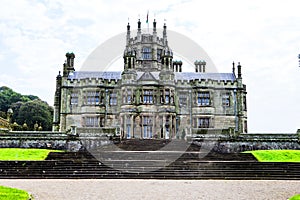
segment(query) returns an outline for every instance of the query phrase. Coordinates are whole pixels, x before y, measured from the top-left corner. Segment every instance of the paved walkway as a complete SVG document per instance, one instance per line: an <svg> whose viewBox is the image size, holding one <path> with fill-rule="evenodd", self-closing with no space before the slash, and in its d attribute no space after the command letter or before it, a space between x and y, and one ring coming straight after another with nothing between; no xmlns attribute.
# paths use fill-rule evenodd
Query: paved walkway
<svg viewBox="0 0 300 200"><path fill-rule="evenodd" d="M235 181L201 180L130 180L82 179L78 180L36 179L38 180L30 179L22 180L0 179L0 185L8 186L26 190L33 194L36 200L87 200L110 199L120 199L124 200L143 199L147 199L151 200L158 199L164 200L171 199L176 199L180 200L187 199L203 199L207 200L214 199L239 199L264 200L269 199L275 200L279 199L285 200L297 193L300 194L300 181Z"/></svg>

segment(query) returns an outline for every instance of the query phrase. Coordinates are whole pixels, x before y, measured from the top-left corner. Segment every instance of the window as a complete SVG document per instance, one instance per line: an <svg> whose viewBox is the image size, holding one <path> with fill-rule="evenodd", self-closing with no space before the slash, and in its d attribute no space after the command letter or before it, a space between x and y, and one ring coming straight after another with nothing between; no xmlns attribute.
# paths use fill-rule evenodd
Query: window
<svg viewBox="0 0 300 200"><path fill-rule="evenodd" d="M78 93L77 92L73 92L71 95L71 105L78 105Z"/></svg>
<svg viewBox="0 0 300 200"><path fill-rule="evenodd" d="M127 90L127 103L132 103L132 95L131 90Z"/></svg>
<svg viewBox="0 0 300 200"><path fill-rule="evenodd" d="M179 93L179 105L180 107L188 105L187 104L187 94L183 93Z"/></svg>
<svg viewBox="0 0 300 200"><path fill-rule="evenodd" d="M143 90L143 103L146 104L153 104L153 91L151 90Z"/></svg>
<svg viewBox="0 0 300 200"><path fill-rule="evenodd" d="M222 106L225 107L229 107L230 105L230 93L226 93L222 95Z"/></svg>
<svg viewBox="0 0 300 200"><path fill-rule="evenodd" d="M161 59L162 49L157 49L157 60L160 61Z"/></svg>
<svg viewBox="0 0 300 200"><path fill-rule="evenodd" d="M168 114L168 116L166 116L165 131L165 139L169 139L170 135L170 128L171 122L171 118Z"/></svg>
<svg viewBox="0 0 300 200"><path fill-rule="evenodd" d="M247 121L244 121L244 133L247 133L248 132Z"/></svg>
<svg viewBox="0 0 300 200"><path fill-rule="evenodd" d="M199 106L209 106L210 104L210 93L208 92L198 92L197 97L197 102Z"/></svg>
<svg viewBox="0 0 300 200"><path fill-rule="evenodd" d="M164 93L162 89L160 92L160 103L163 104L164 102Z"/></svg>
<svg viewBox="0 0 300 200"><path fill-rule="evenodd" d="M85 123L85 127L99 127L98 118L96 117L85 117L85 121L84 119Z"/></svg>
<svg viewBox="0 0 300 200"><path fill-rule="evenodd" d="M131 117L129 116L127 116L126 121L126 133L127 135L126 136L128 139L131 138Z"/></svg>
<svg viewBox="0 0 300 200"><path fill-rule="evenodd" d="M150 47L143 47L143 50L142 55L144 60L151 60L152 58L152 52Z"/></svg>
<svg viewBox="0 0 300 200"><path fill-rule="evenodd" d="M171 104L169 103L173 104L174 102L174 91L169 89L163 89L165 90L160 90L160 102L163 104Z"/></svg>
<svg viewBox="0 0 300 200"><path fill-rule="evenodd" d="M104 91L100 91L99 104L104 104L105 102L104 103L105 96L105 92Z"/></svg>
<svg viewBox="0 0 300 200"><path fill-rule="evenodd" d="M98 91L89 91L88 93L87 91L86 104L91 105L99 105L100 100L99 95L100 97L100 92Z"/></svg>
<svg viewBox="0 0 300 200"><path fill-rule="evenodd" d="M247 111L247 107L246 96L243 96L243 107L244 111Z"/></svg>
<svg viewBox="0 0 300 200"><path fill-rule="evenodd" d="M209 128L210 126L210 118L198 118L197 128Z"/></svg>
<svg viewBox="0 0 300 200"><path fill-rule="evenodd" d="M133 102L132 93L132 91L130 90L125 90L123 93L123 103L125 103L129 104Z"/></svg>
<svg viewBox="0 0 300 200"><path fill-rule="evenodd" d="M148 116L143 116L143 138L152 138L152 125L153 127L152 117Z"/></svg>
<svg viewBox="0 0 300 200"><path fill-rule="evenodd" d="M117 94L115 93L110 93L109 105L113 106L116 105L117 105Z"/></svg>
<svg viewBox="0 0 300 200"><path fill-rule="evenodd" d="M165 90L165 103L168 104L170 103L170 91L169 90Z"/></svg>
<svg viewBox="0 0 300 200"><path fill-rule="evenodd" d="M104 127L105 125L105 117L101 116L103 117L100 117L100 127Z"/></svg>

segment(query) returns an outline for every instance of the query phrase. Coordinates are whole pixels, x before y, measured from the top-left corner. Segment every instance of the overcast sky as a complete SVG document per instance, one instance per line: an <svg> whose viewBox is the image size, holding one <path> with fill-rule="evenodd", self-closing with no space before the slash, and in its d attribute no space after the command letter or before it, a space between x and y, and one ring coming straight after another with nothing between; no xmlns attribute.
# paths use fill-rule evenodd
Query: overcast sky
<svg viewBox="0 0 300 200"><path fill-rule="evenodd" d="M240 0L209 0L202 1L198 0L168 1L155 0L147 1L136 0L130 1L66 0L62 1L50 0L2 0L0 10L0 85L5 85L23 94L35 94L52 105L55 87L55 77L62 68L66 52L74 52L76 56L75 61L77 71L90 53L98 46L113 36L125 31L128 19L133 29L136 28L137 18L141 18L142 26L146 26L145 24L147 11L149 10L149 20L151 25L155 14L158 27L162 27L165 19L169 29L185 35L200 45L210 57L220 72L231 72L232 61L241 62L244 82L247 86L248 96L248 124L250 132L295 132L300 126L300 70L297 56L300 52L300 0Z"/></svg>

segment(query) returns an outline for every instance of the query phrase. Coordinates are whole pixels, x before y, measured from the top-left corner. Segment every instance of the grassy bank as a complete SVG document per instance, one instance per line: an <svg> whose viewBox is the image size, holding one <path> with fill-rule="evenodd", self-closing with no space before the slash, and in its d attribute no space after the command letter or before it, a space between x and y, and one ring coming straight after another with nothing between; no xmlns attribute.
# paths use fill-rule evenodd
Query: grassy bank
<svg viewBox="0 0 300 200"><path fill-rule="evenodd" d="M58 150L39 149L31 149L13 148L0 148L0 160L4 161L13 160L28 160L32 161L45 160L45 159L51 151L52 152L57 152Z"/></svg>
<svg viewBox="0 0 300 200"><path fill-rule="evenodd" d="M29 195L26 191L13 188L6 187L2 186L0 186L0 200L27 200L29 199Z"/></svg>
<svg viewBox="0 0 300 200"><path fill-rule="evenodd" d="M298 195L294 195L293 197L289 198L289 200L300 200L300 194L296 194Z"/></svg>
<svg viewBox="0 0 300 200"><path fill-rule="evenodd" d="M258 161L263 162L300 162L300 150L258 150L254 151L247 151L243 153L251 153Z"/></svg>

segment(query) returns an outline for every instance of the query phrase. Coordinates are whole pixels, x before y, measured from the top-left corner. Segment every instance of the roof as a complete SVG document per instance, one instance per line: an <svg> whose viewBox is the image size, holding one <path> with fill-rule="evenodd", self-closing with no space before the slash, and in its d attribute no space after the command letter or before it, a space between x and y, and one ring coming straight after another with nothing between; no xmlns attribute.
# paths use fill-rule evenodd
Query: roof
<svg viewBox="0 0 300 200"><path fill-rule="evenodd" d="M187 72L176 72L175 74L176 80L192 80L199 79L199 80L203 79L207 80L208 79L220 81L222 80L227 81L232 81L236 80L235 75L232 73L205 73Z"/></svg>
<svg viewBox="0 0 300 200"><path fill-rule="evenodd" d="M108 70L108 72L90 71L76 71L72 73L74 74L69 74L68 79L81 79L94 78L111 79L121 79L121 73L123 72L117 72L113 71L109 72Z"/></svg>
<svg viewBox="0 0 300 200"><path fill-rule="evenodd" d="M197 79L201 80L202 79L206 80L209 79L219 81L223 80L224 81L235 81L236 79L234 74L232 73L206 73L186 72L175 72L175 80L193 80ZM108 79L108 80L117 79L115 80L121 79L121 76L122 72L118 71L105 72L87 71L75 71L74 73L69 75L68 79L79 79L77 80L89 78ZM159 72L150 72L153 76L155 79L159 80ZM137 72L137 79L139 79L144 73L145 72Z"/></svg>

